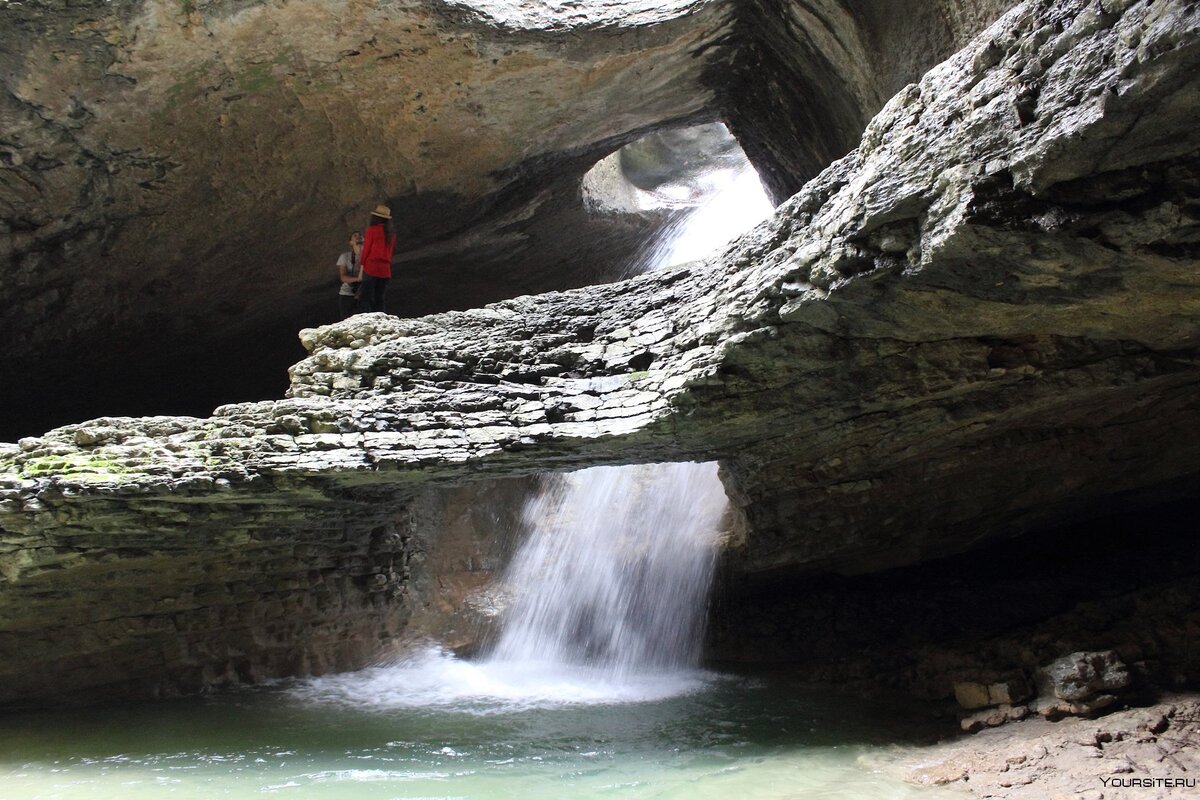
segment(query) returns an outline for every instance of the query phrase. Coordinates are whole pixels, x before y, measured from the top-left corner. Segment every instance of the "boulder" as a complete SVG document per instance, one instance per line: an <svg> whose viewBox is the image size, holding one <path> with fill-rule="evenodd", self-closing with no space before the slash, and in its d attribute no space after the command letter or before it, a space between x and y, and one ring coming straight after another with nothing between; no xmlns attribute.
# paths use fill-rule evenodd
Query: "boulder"
<svg viewBox="0 0 1200 800"><path fill-rule="evenodd" d="M1043 693L1052 694L1055 698L1077 704L1087 701L1094 703L1098 696L1119 692L1130 687L1132 680L1129 670L1113 650L1093 652L1076 652L1057 660L1046 666L1040 671ZM1096 708L1112 703L1111 698Z"/></svg>
<svg viewBox="0 0 1200 800"><path fill-rule="evenodd" d="M972 710L986 707L990 705L996 705L991 699L988 686L975 682L956 682L953 687L955 699L962 708Z"/></svg>
<svg viewBox="0 0 1200 800"><path fill-rule="evenodd" d="M1025 701L1032 697L1032 692L1027 681L1023 678L1014 678L991 684L987 687L990 705L1014 705Z"/></svg>

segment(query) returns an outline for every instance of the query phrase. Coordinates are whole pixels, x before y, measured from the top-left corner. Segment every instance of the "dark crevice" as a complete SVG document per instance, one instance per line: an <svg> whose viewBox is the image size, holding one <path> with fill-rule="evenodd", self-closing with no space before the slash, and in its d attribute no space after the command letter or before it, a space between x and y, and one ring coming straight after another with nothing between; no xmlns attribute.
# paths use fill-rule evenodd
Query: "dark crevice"
<svg viewBox="0 0 1200 800"><path fill-rule="evenodd" d="M1200 674L1184 640L1171 641L1200 613L1200 551L1190 545L1192 523L1200 509L1195 499L1145 507L1146 500L1115 498L1093 509L1090 521L1013 538L965 554L866 576L808 575L800 579L782 574L752 583L725 570L716 596L709 650L713 658L788 662L821 671L813 678L843 681L847 674L870 683L898 684L921 695L936 689L924 683L927 659L953 652L961 669L1022 670L1075 649L1117 646L1131 662L1146 656L1138 639L1157 641L1162 649L1149 667L1168 684L1181 679L1196 686Z"/></svg>

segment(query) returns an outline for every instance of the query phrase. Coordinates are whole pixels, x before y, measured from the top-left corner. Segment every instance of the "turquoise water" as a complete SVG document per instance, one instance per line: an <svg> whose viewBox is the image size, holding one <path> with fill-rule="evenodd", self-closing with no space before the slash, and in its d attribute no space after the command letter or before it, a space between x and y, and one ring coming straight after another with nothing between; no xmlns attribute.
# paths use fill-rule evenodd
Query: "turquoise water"
<svg viewBox="0 0 1200 800"><path fill-rule="evenodd" d="M474 666L439 655L414 664L208 698L132 707L17 714L0 717L0 797L9 800L40 798L296 798L369 800L399 798L763 798L890 800L955 796L941 790L912 787L888 777L875 767L901 744L915 744L931 732L914 727L915 713L846 699L781 678L748 678L689 672L664 683L662 676L615 697L580 674L548 694L523 698L482 686Z"/></svg>

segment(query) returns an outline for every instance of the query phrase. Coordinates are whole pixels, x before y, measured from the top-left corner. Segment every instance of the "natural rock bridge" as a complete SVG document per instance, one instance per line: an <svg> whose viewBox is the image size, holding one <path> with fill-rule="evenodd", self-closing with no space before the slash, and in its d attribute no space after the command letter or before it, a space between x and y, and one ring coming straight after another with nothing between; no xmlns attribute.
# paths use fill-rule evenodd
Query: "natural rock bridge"
<svg viewBox="0 0 1200 800"><path fill-rule="evenodd" d="M414 504L433 487L595 464L719 459L740 520L727 557L742 577L814 571L867 572L969 549L985 541L1101 512L1105 504L1195 495L1200 487L1200 214L1200 130L1200 7L1182 1L1112 2L1035 2L1016 8L961 52L894 97L868 126L857 149L822 172L765 224L708 262L597 287L519 298L479 309L404 320L370 314L300 334L311 355L293 368L289 399L224 406L208 418L103 419L69 426L0 449L0 699L12 702L101 686L104 693L192 690L240 671L251 677L361 664L404 626Z"/></svg>
<svg viewBox="0 0 1200 800"><path fill-rule="evenodd" d="M281 395L287 366L302 356L294 331L330 320L332 259L375 202L389 201L404 239L393 290L406 316L473 307L516 296L577 287L621 276L662 215L591 208L580 193L580 181L599 160L648 134L724 119L779 202L832 161L854 147L866 123L892 94L953 52L1011 5L1013 0L804 0L585 0L576 4L464 0L25 0L0 4L0 258L9 276L0 285L1 371L15 378L0 381L0 438L10 440L99 415L204 414L218 404Z"/></svg>

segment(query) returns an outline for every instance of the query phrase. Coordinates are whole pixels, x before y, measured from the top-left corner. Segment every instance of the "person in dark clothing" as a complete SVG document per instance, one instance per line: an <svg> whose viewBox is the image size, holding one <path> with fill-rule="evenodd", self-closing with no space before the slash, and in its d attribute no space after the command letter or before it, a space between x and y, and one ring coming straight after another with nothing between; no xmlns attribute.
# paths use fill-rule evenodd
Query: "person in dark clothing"
<svg viewBox="0 0 1200 800"><path fill-rule="evenodd" d="M362 277L361 272L361 264L362 234L356 231L350 234L349 240L350 250L341 254L337 262L340 285L338 298L340 319L345 319L356 312L357 297Z"/></svg>
<svg viewBox="0 0 1200 800"><path fill-rule="evenodd" d="M391 220L391 211L384 205L379 205L371 213L369 223L365 233L361 256L363 278L359 305L362 312L385 312L385 293L391 277L391 265L396 239Z"/></svg>

